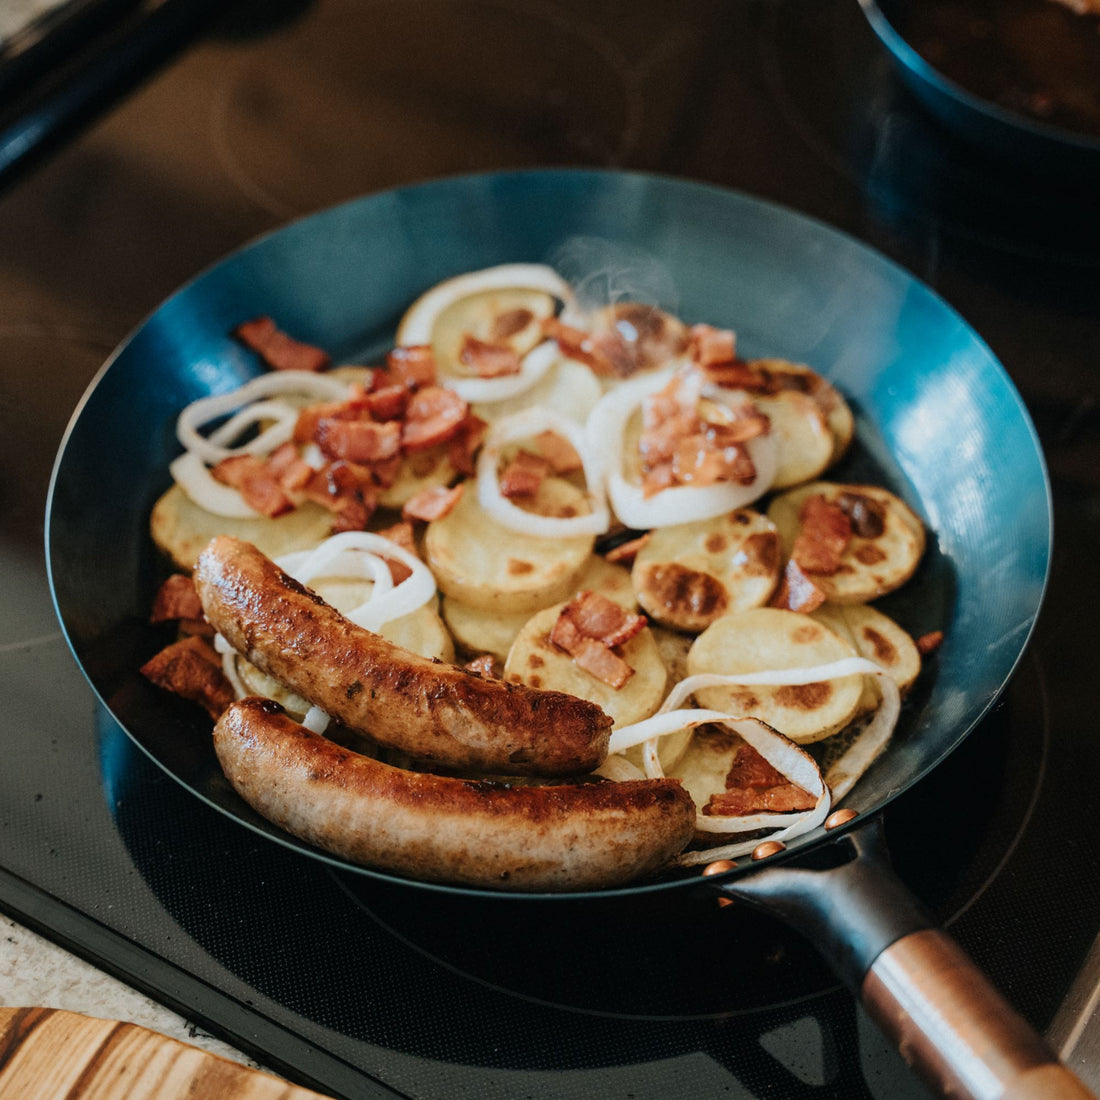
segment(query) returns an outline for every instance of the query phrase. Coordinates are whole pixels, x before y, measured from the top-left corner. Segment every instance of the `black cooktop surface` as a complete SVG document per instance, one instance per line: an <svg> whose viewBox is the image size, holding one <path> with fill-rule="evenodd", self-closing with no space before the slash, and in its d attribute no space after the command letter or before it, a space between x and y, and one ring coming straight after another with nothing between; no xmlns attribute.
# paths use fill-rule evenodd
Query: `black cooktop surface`
<svg viewBox="0 0 1100 1100"><path fill-rule="evenodd" d="M1048 1028L1100 926L1100 857L1089 827L1100 811L1093 692L1099 598L1092 574L1100 532L1100 219L1083 183L984 159L930 122L904 91L853 1L775 0L681 5L512 0L467 3L337 0L238 8L124 103L0 196L0 539L6 581L0 601L0 692L6 701L0 774L0 906L297 1079L339 1096L920 1097L923 1091L803 939L739 906L655 899L544 907L422 894L338 873L256 837L197 801L149 761L98 706L61 637L49 600L41 545L48 471L72 408L113 346L174 287L255 234L352 195L444 174L537 165L590 165L654 170L735 187L819 217L882 250L938 290L994 348L1026 400L1047 451L1057 512L1053 581L1034 642L1002 703L951 759L889 810L886 828L899 872L1036 1028Z"/></svg>

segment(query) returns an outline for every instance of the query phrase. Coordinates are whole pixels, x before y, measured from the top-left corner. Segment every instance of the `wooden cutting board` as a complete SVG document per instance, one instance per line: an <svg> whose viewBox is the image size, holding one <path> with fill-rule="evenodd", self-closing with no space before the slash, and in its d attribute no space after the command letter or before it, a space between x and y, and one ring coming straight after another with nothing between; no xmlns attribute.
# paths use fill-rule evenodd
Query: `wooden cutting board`
<svg viewBox="0 0 1100 1100"><path fill-rule="evenodd" d="M0 1096L5 1100L195 1100L199 1098L241 1100L332 1100L319 1094L133 1024L94 1018L62 1010L35 1007L27 1008L0 1008Z"/></svg>

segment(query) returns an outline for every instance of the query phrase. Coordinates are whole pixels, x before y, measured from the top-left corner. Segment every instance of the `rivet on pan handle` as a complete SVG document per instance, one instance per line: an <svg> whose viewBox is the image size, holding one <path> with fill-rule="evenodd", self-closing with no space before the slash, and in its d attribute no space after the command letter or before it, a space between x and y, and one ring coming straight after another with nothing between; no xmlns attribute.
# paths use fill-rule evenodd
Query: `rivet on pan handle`
<svg viewBox="0 0 1100 1100"><path fill-rule="evenodd" d="M775 914L811 939L847 985L861 997L870 1015L898 1046L904 1058L933 1087L945 1096L986 1100L1070 1100L1094 1097L1007 1003L954 942L933 923L891 868L882 835L881 820L878 816L829 845L817 846L804 861L790 860L725 882L715 873L715 885L724 896L741 899Z"/></svg>

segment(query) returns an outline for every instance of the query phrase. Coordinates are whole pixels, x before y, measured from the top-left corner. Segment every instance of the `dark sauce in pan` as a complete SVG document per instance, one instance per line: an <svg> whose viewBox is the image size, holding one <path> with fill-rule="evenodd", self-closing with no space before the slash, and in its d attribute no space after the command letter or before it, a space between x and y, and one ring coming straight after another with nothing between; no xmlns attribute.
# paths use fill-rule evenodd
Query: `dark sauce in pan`
<svg viewBox="0 0 1100 1100"><path fill-rule="evenodd" d="M992 103L1035 120L1093 137L1100 137L1100 16L1077 14L1054 0L912 0L883 5L901 34L939 72L967 90Z"/></svg>

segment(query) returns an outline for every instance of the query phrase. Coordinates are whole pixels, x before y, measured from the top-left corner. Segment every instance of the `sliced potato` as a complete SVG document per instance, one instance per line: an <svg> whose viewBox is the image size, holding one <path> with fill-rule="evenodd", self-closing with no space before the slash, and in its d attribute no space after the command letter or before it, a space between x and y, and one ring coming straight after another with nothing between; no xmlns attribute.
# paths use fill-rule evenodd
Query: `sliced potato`
<svg viewBox="0 0 1100 1100"><path fill-rule="evenodd" d="M697 638L688 655L688 674L711 673L726 674L759 672L817 666L856 655L854 648L830 629L801 613L769 608L760 608L719 618ZM854 675L828 681L786 686L741 686L704 688L694 693L701 706L759 719L799 743L809 743L828 736L842 728L855 715L861 698L864 676Z"/></svg>
<svg viewBox="0 0 1100 1100"><path fill-rule="evenodd" d="M816 477L824 471L832 459L834 448L834 436L827 425L825 415L815 401L807 395L795 390L782 390L777 393L768 395L753 394L753 402L771 420L771 432L778 442L778 467L772 483L772 488L785 488L796 485Z"/></svg>
<svg viewBox="0 0 1100 1100"><path fill-rule="evenodd" d="M919 563L925 548L925 531L919 518L897 495L877 486L817 481L794 489L775 498L768 509L768 514L779 530L785 556L789 556L800 529L800 512L803 502L817 493L833 504L844 495L867 498L882 514L882 531L873 537L863 537L854 533L840 560L840 567L834 575L811 573L810 577L830 602L847 604L868 602L896 589L911 577Z"/></svg>
<svg viewBox="0 0 1100 1100"><path fill-rule="evenodd" d="M201 551L214 536L223 534L245 539L273 558L315 546L331 533L333 513L310 501L279 517L234 518L215 515L195 504L179 486L173 485L154 505L150 519L150 531L155 544L172 559L177 566L189 572Z"/></svg>
<svg viewBox="0 0 1100 1100"><path fill-rule="evenodd" d="M576 580L591 554L594 538L588 535L554 540L512 532L490 517L481 507L472 485L448 515L427 525L424 541L425 554L442 592L470 606L506 612L535 611L572 594ZM532 502L520 502L520 506L543 515L565 516L588 513L589 507L585 494L562 478L545 478Z"/></svg>
<svg viewBox="0 0 1100 1100"><path fill-rule="evenodd" d="M506 680L538 688L562 691L596 703L611 716L616 726L628 725L648 717L656 712L664 698L667 674L651 632L647 627L625 643L618 652L635 671L623 687L616 689L604 683L577 666L572 657L552 643L549 636L565 604L557 604L535 614L519 633L505 663L504 676Z"/></svg>
<svg viewBox="0 0 1100 1100"><path fill-rule="evenodd" d="M765 605L778 581L781 557L778 531L768 518L750 509L740 509L726 515L707 520L656 529L636 556L631 577L640 606L656 621L679 630L699 633L722 615Z"/></svg>
<svg viewBox="0 0 1100 1100"><path fill-rule="evenodd" d="M858 653L879 665L895 680L902 695L908 691L920 673L921 656L912 637L892 619L874 607L864 604L839 605L826 603L812 613L811 617L820 622L851 643ZM868 686L872 687L875 681L868 677ZM878 693L876 688L874 692L876 702Z"/></svg>
<svg viewBox="0 0 1100 1100"><path fill-rule="evenodd" d="M765 358L751 361L749 366L765 371L773 376L788 376L793 383L790 388L803 391L814 400L825 416L826 422L834 438L833 452L829 464L836 462L848 448L854 436L854 419L851 409L839 391L824 377L807 365L780 359Z"/></svg>
<svg viewBox="0 0 1100 1100"><path fill-rule="evenodd" d="M679 779L700 810L707 805L712 795L726 791L726 779L738 750L744 743L741 737L720 725L706 724L691 731L694 735L675 764L665 769L667 774ZM710 833L709 838L712 844L715 838Z"/></svg>
<svg viewBox="0 0 1100 1100"><path fill-rule="evenodd" d="M686 634L660 626L652 626L651 629L672 684L676 683L688 676L687 665L688 654L695 639L693 635Z"/></svg>

